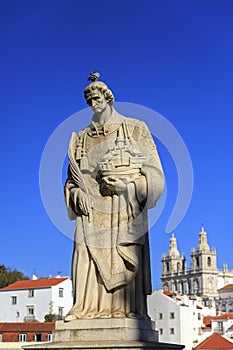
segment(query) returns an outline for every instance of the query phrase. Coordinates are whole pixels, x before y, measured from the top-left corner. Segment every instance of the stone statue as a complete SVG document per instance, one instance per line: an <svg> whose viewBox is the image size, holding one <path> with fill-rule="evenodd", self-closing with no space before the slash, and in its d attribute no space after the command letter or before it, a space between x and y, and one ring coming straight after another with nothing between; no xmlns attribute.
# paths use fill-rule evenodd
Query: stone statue
<svg viewBox="0 0 233 350"><path fill-rule="evenodd" d="M100 73L92 72L88 80L92 81L84 90L85 99L94 112L90 125L76 134L72 134L68 153L70 162L67 180L65 184L65 197L69 218L76 221L72 267L72 275L74 299L74 305L64 320L107 318L147 318L146 296L151 293L151 284L147 216L147 210L155 206L163 190L164 184L164 177L160 161L151 135L146 125L141 121L121 115L113 107L114 98L113 94L106 84L98 80Z"/></svg>

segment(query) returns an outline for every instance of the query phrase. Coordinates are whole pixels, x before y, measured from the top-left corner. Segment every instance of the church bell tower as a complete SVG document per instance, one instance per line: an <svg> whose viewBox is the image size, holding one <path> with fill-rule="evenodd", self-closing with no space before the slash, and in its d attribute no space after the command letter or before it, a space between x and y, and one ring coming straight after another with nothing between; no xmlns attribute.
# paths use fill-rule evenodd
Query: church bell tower
<svg viewBox="0 0 233 350"><path fill-rule="evenodd" d="M207 234L203 226L199 235L199 241L196 250L193 250L191 254L191 269L189 279L190 290L190 294L197 294L197 295L213 297L217 296L217 278L218 272L216 264L216 251L214 248L211 250L207 241Z"/></svg>
<svg viewBox="0 0 233 350"><path fill-rule="evenodd" d="M182 278L183 274L185 274L186 268L186 261L184 256L181 256L178 250L177 245L177 241L174 235L173 233L170 239L170 246L167 255L164 254L162 258L162 282L163 290L167 290L175 292L176 291L181 293L185 292L183 287Z"/></svg>

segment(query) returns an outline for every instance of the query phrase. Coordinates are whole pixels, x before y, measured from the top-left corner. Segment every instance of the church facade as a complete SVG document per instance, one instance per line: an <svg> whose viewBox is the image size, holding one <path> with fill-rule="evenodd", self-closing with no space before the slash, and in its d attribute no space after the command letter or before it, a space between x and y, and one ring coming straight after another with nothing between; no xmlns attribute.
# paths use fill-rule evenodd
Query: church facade
<svg viewBox="0 0 233 350"><path fill-rule="evenodd" d="M207 234L204 229L203 226L199 235L199 241L196 249L193 249L191 253L191 268L187 269L185 256L180 254L177 247L177 241L173 233L170 239L170 246L167 254L164 254L162 258L162 290L176 292L192 296L197 295L203 298L214 298L218 297L218 290L228 284L233 284L233 271L228 271L227 265L224 265L222 270L217 269L217 255L216 251L213 247L211 250L207 240Z"/></svg>

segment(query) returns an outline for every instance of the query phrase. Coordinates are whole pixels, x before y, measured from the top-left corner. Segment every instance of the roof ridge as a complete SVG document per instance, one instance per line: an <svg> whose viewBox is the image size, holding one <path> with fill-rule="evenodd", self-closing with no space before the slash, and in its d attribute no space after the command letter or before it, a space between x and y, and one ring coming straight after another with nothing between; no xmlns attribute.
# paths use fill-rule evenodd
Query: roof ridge
<svg viewBox="0 0 233 350"><path fill-rule="evenodd" d="M212 335L205 339L198 345L192 350L210 349L214 350L214 349L218 350L219 349L233 349L233 343L220 335L217 333L213 333Z"/></svg>
<svg viewBox="0 0 233 350"><path fill-rule="evenodd" d="M19 280L5 287L0 289L0 291L14 290L23 289L37 288L50 287L58 284L70 278L68 277L53 277L51 278L42 278L35 280Z"/></svg>

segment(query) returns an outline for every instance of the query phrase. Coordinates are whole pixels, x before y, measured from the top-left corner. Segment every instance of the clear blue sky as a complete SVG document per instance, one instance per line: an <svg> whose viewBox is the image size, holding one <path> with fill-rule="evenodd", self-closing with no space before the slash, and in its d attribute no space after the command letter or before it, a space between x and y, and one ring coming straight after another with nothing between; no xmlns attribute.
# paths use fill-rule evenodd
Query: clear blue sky
<svg viewBox="0 0 233 350"><path fill-rule="evenodd" d="M0 61L1 83L0 89L1 103L1 239L0 262L10 267L19 269L29 276L35 271L39 276L55 275L58 271L69 276L72 250L72 241L59 232L53 225L44 210L39 191L39 164L44 147L53 130L65 119L74 113L86 107L82 92L89 72L95 70L101 72L103 80L111 86L117 101L136 103L152 108L168 119L176 128L185 142L192 160L194 172L194 188L192 200L187 214L175 231L180 251L189 256L192 247L197 245L201 223L205 225L210 245L217 248L219 268L226 262L233 269L232 253L233 239L232 228L233 206L233 160L232 121L233 109L233 2L229 0L192 0L100 1L25 1L10 0L0 2L0 38L1 48ZM170 236L164 232L177 194L177 176L175 166L163 145L158 143L167 181L168 195L165 209L151 235L151 251L154 288L160 288L161 255L168 250Z"/></svg>

